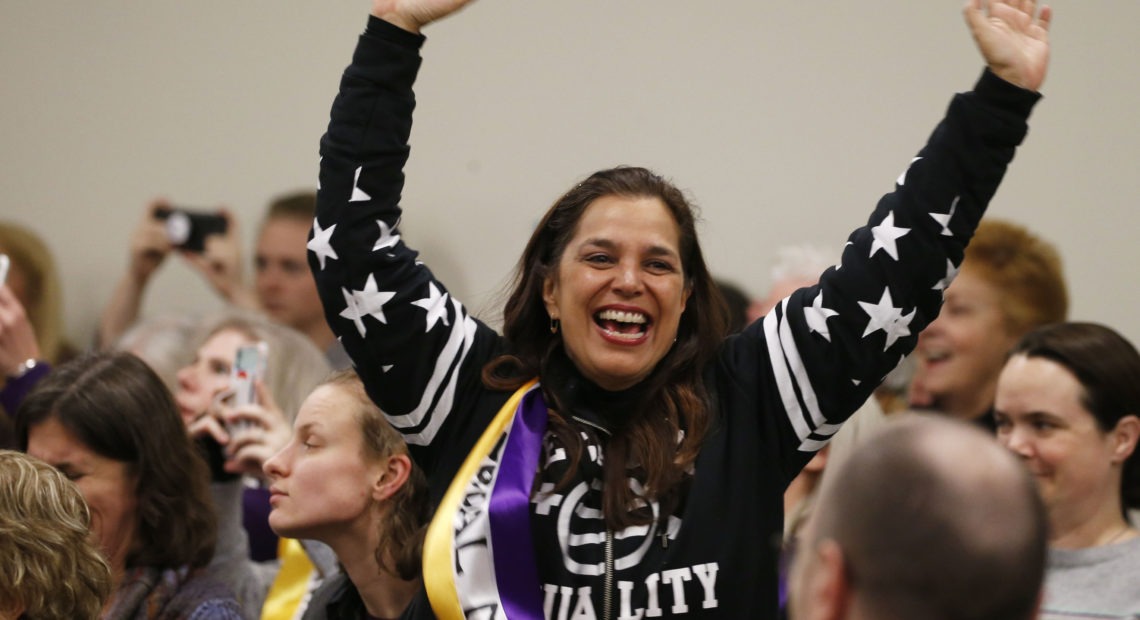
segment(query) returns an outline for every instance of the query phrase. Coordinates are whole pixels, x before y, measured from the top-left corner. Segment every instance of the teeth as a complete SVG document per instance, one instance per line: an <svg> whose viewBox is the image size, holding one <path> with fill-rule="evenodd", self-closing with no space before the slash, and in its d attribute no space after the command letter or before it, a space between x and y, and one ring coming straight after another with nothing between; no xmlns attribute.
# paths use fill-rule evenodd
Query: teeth
<svg viewBox="0 0 1140 620"><path fill-rule="evenodd" d="M605 330L606 334L612 337L619 339L623 339L632 341L640 338L643 334L640 332L627 334L627 333L618 332L609 330Z"/></svg>
<svg viewBox="0 0 1140 620"><path fill-rule="evenodd" d="M598 313L598 318L602 320L606 320L624 323L643 324L647 322L647 318L643 313L622 311L612 310L604 310Z"/></svg>

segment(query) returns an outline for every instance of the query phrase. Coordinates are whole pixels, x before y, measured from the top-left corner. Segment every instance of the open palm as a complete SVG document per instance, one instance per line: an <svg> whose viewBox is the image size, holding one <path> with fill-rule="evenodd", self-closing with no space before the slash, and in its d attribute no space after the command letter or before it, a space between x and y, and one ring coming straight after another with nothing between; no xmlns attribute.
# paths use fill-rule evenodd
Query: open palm
<svg viewBox="0 0 1140 620"><path fill-rule="evenodd" d="M457 11L473 0L373 0L372 14L412 32L418 32L424 26Z"/></svg>
<svg viewBox="0 0 1140 620"><path fill-rule="evenodd" d="M1049 60L1049 48L1048 31L1052 15L1051 7L1045 6L1038 11L1034 0L988 0L988 11L982 5L982 0L968 0L964 10L967 21L978 47L992 72L1009 82L1029 90L1038 91L1044 80Z"/></svg>

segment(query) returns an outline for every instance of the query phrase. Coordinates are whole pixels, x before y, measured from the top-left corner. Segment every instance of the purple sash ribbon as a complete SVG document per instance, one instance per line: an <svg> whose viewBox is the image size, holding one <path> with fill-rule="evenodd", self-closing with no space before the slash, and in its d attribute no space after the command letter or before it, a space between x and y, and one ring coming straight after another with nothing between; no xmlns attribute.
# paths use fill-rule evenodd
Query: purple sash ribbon
<svg viewBox="0 0 1140 620"><path fill-rule="evenodd" d="M490 500L489 516L493 545L493 557L497 585L506 616L511 619L543 618L542 588L538 578L537 562L530 527L530 496L543 448L543 439L547 422L547 408L540 388L536 386L524 396L513 418L509 435L503 453L499 471Z"/></svg>

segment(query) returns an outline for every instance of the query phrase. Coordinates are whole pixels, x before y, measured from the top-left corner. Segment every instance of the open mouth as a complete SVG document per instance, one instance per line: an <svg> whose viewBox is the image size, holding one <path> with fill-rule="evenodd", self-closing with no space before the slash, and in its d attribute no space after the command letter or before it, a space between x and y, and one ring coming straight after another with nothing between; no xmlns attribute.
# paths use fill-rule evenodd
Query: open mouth
<svg viewBox="0 0 1140 620"><path fill-rule="evenodd" d="M594 321L602 330L607 337L623 341L635 341L644 337L648 330L650 323L648 316L643 313L634 311L625 311L613 309L604 309L594 315Z"/></svg>

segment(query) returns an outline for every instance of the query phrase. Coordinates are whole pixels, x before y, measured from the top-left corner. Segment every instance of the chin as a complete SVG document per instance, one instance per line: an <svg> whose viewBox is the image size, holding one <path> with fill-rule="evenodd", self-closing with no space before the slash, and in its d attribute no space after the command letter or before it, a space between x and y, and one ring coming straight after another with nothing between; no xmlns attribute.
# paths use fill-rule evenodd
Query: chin
<svg viewBox="0 0 1140 620"><path fill-rule="evenodd" d="M299 529L286 518L274 511L270 513L268 520L268 524L273 531L280 537L293 538L300 538Z"/></svg>

